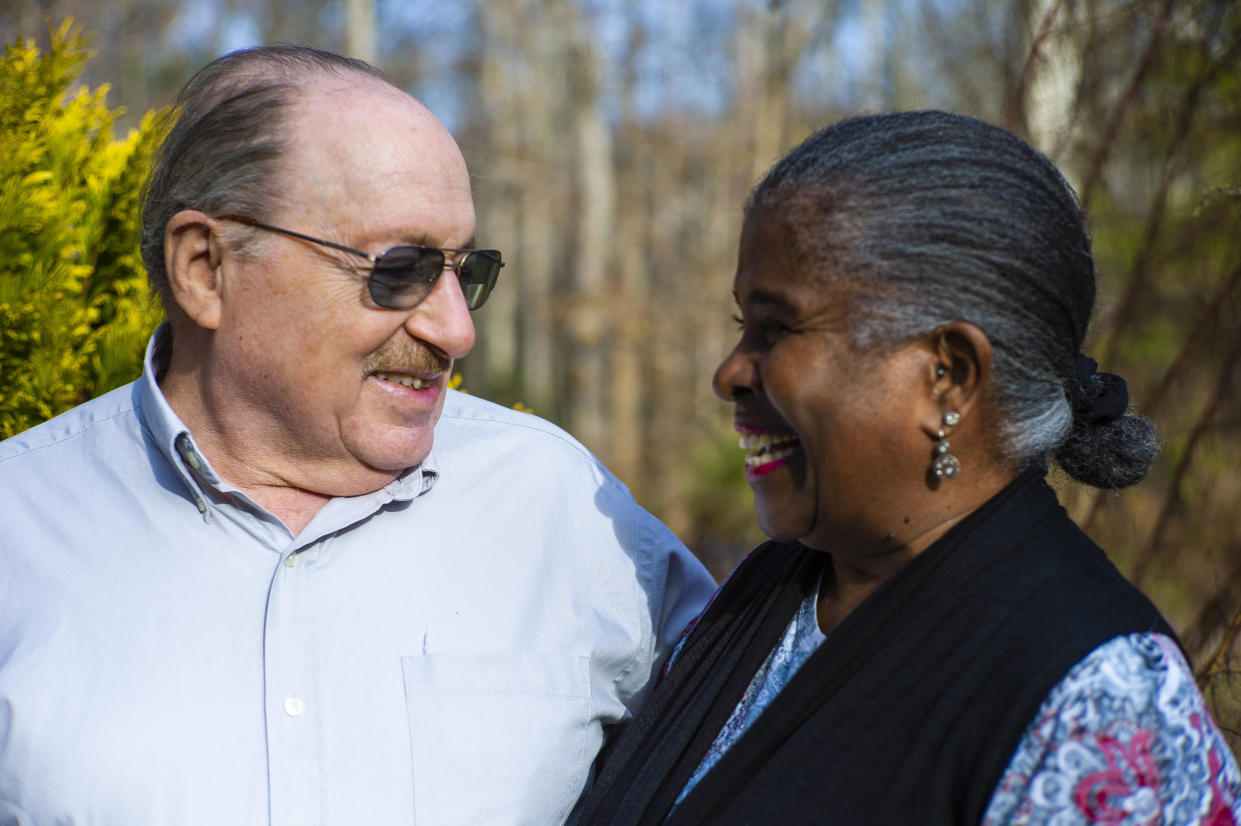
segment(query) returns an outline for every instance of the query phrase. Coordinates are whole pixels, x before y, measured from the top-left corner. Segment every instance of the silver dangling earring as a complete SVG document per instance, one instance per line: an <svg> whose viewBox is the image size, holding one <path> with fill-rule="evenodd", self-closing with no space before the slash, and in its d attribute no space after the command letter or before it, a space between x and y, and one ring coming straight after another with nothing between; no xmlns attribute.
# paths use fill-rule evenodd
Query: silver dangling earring
<svg viewBox="0 0 1241 826"><path fill-rule="evenodd" d="M946 438L946 428L954 427L960 423L960 414L955 411L947 411L943 417L943 426L937 432L938 441L933 450L935 456L932 466L932 471L937 479L951 480L957 476L960 470L960 461L950 453L950 445Z"/></svg>

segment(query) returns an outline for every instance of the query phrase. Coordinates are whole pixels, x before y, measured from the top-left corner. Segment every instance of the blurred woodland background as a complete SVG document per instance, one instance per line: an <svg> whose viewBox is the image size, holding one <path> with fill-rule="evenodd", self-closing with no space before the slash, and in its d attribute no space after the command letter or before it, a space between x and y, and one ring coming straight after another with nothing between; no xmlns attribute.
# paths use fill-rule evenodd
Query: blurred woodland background
<svg viewBox="0 0 1241 826"><path fill-rule="evenodd" d="M1057 478L1063 502L1128 575L1155 599L1181 633L1218 720L1238 750L1241 731L1241 268L1241 4L1228 0L280 0L0 0L0 32L10 46L0 103L0 222L0 425L12 432L137 375L142 344L158 316L138 293L134 186L161 126L153 116L196 68L230 49L270 41L307 43L368 58L435 111L458 138L474 176L480 243L503 249L509 264L490 303L478 313L479 344L459 368L469 391L508 404L520 402L568 428L599 456L721 576L759 539L727 406L712 397L709 376L733 343L731 284L743 200L762 171L783 152L829 121L864 111L941 107L1014 129L1051 157L1074 184L1091 215L1101 288L1089 354L1128 379L1135 408L1157 421L1166 444L1149 480L1122 495L1098 494ZM77 234L75 252L56 255L69 286L49 286L50 269L28 240L51 224L32 208L64 211L59 232ZM59 94L84 87L94 96L70 98L75 127L50 129L48 107L19 109L10 99L42 84ZM32 48L46 54L58 41L64 54L58 70L32 69ZM64 144L95 143L98 169ZM88 37L90 59L72 59L75 31ZM59 151L27 151L39 139Z"/></svg>

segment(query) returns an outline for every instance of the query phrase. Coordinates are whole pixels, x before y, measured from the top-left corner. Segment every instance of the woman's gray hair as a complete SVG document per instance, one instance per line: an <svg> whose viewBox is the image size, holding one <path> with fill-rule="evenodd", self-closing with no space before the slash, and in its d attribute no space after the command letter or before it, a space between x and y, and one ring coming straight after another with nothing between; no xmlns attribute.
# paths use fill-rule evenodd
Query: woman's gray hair
<svg viewBox="0 0 1241 826"><path fill-rule="evenodd" d="M762 212L782 216L817 278L841 285L851 297L853 344L860 350L893 346L932 334L937 327L956 320L973 323L985 332L993 346L993 399L1001 415L1001 450L1008 459L1043 462L1051 454L1072 477L1095 487L1122 488L1142 480L1159 448L1151 421L1129 414L1105 422L1074 415L1074 396L1083 393L1073 367L1084 340L1096 293L1094 263L1083 214L1072 188L1046 158L1009 132L965 116L926 111L859 117L841 121L814 134L773 166L746 201L747 217Z"/></svg>
<svg viewBox="0 0 1241 826"><path fill-rule="evenodd" d="M359 73L388 82L382 72L365 62L309 47L278 44L237 51L221 57L199 70L182 88L174 106L175 121L157 152L144 188L141 253L153 291L171 316L177 306L170 291L165 265L164 236L169 220L181 210L196 209L213 216L234 215L261 218L279 202L281 195L277 172L278 162L287 149L286 113L298 90L326 74Z"/></svg>

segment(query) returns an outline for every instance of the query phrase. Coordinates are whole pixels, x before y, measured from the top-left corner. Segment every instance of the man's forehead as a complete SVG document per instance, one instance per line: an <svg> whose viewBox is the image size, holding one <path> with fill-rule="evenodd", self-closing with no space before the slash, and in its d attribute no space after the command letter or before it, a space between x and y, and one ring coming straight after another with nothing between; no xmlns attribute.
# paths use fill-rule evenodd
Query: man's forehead
<svg viewBox="0 0 1241 826"><path fill-rule="evenodd" d="M439 186L447 185L454 175L468 176L459 150L452 136L427 108L410 96L375 79L362 77L356 81L339 78L298 98L290 122L290 147L297 163L327 159L330 164L323 172L356 173L360 170L404 178L425 178Z"/></svg>
<svg viewBox="0 0 1241 826"><path fill-rule="evenodd" d="M326 73L319 79L309 84L304 99L312 100L316 97L327 99L343 99L347 101L358 101L364 98L387 99L391 105L410 106L424 114L431 120L435 120L429 110L418 100L402 90L379 78L357 73Z"/></svg>
<svg viewBox="0 0 1241 826"><path fill-rule="evenodd" d="M333 77L298 98L289 123L289 152L283 160L286 202L308 220L340 232L361 222L368 228L363 235L413 244L406 236L415 231L425 233L428 246L460 246L475 231L470 179L461 153L450 133L427 108L408 95L376 79Z"/></svg>
<svg viewBox="0 0 1241 826"><path fill-rule="evenodd" d="M401 120L408 122L410 128L420 132L447 134L447 130L424 105L408 94L377 79L359 75L354 77L333 75L321 83L315 82L303 85L295 99L293 117L306 121L326 121L338 127L318 134L325 136L344 136L360 122ZM355 138L366 136L355 131L350 137Z"/></svg>

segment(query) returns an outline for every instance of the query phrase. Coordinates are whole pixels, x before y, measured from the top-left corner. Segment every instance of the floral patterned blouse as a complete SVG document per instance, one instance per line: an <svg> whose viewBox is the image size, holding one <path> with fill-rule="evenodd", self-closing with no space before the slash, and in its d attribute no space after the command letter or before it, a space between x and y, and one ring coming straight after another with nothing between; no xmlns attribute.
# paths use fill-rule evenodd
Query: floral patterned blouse
<svg viewBox="0 0 1241 826"><path fill-rule="evenodd" d="M1241 772L1206 709L1190 669L1174 642L1159 634L1141 633L1118 637L1098 647L1072 668L1049 694L1026 731L988 804L982 826L1078 826L1085 823L1118 826L1241 826ZM816 621L816 594L809 595L793 618L784 636L758 672L679 797L679 803L778 694L824 639Z"/></svg>

